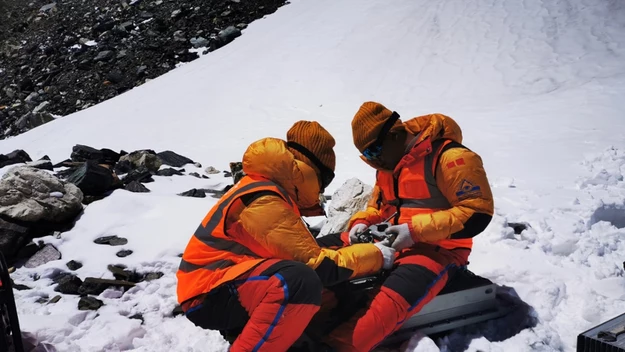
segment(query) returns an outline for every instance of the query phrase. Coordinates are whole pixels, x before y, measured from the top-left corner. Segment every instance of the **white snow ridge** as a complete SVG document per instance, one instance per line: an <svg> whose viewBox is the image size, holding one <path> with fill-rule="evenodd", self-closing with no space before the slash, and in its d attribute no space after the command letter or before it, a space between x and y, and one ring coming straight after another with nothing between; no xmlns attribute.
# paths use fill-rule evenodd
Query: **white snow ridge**
<svg viewBox="0 0 625 352"><path fill-rule="evenodd" d="M489 227L476 238L469 269L506 288L509 298L523 303L519 312L498 320L462 328L443 337L412 336L401 351L576 351L576 335L625 311L625 179L625 1L580 0L484 0L480 1L374 0L293 0L273 14L250 25L238 40L128 92L83 111L57 119L18 136L0 141L0 155L22 148L35 160L47 154L55 163L66 159L75 144L129 151L141 149L171 150L224 171L230 161L239 161L248 144L262 137L283 137L296 120L317 120L336 137L337 176L326 192L331 195L348 180L357 179L371 187L376 172L360 160L352 140L350 121L362 102L375 99L407 118L436 111L453 117L463 129L464 144L481 155L494 193L496 212ZM182 316L171 316L176 303L176 273L181 254L193 232L217 199L180 197L176 194L192 188L223 189L232 179L212 174L209 180L184 176L156 177L147 194L121 190L88 205L72 230L40 239L59 249L63 258L35 268L19 267L11 276L15 282L32 288L15 292L21 327L60 351L212 351L227 351L228 345L217 332L199 329ZM107 267L118 263L142 273L162 271L164 277L139 283L125 293L110 288L95 297L105 304L96 311L78 311L78 295L63 294L57 303L46 303L55 296L53 279L71 259L84 265L73 273L80 277L115 278ZM113 247L94 244L95 238L114 235L128 239L127 245ZM122 259L115 255L121 249L134 251ZM526 224L526 230L514 232L513 223ZM185 165L187 173L203 169Z"/></svg>

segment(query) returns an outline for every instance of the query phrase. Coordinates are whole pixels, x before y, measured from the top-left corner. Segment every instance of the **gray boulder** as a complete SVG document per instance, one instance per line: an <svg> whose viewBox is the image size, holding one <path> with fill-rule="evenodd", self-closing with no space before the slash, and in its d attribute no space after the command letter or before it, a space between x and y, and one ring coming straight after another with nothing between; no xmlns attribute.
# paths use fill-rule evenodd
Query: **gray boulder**
<svg viewBox="0 0 625 352"><path fill-rule="evenodd" d="M328 219L322 227L318 236L323 236L332 233L336 233L346 231L350 218L358 211L365 209L372 192L372 186L362 183L358 178L353 178L348 180L333 194L332 199L327 209Z"/></svg>
<svg viewBox="0 0 625 352"><path fill-rule="evenodd" d="M132 166L132 168L138 168L142 166L146 167L149 171L154 173L159 170L162 164L161 159L153 151L149 150L139 150L126 155L120 156L119 162L129 162Z"/></svg>
<svg viewBox="0 0 625 352"><path fill-rule="evenodd" d="M73 184L61 180L46 171L27 166L18 166L10 169L0 180L0 214L21 222L32 223L38 222L63 223L71 220L81 212L82 206L83 194L80 189Z"/></svg>

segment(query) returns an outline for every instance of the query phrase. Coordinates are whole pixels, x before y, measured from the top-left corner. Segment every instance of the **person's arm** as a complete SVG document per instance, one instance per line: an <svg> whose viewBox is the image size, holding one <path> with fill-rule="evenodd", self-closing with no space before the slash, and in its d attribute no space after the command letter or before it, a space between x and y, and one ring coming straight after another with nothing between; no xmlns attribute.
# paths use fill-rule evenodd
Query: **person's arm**
<svg viewBox="0 0 625 352"><path fill-rule="evenodd" d="M436 171L437 186L448 200L451 205L450 209L438 211L430 214L419 214L412 217L411 226L412 237L415 241L432 242L444 239L462 239L471 238L484 231L490 222L494 211L493 197L481 159L476 153L464 148L453 148L444 152L441 156Z"/></svg>
<svg viewBox="0 0 625 352"><path fill-rule="evenodd" d="M358 244L336 250L322 248L318 245L302 220L283 199L276 195L264 195L252 201L241 213L239 218L240 224L251 236L275 258L298 261L304 263L316 271L323 283L328 286L351 278L371 274L380 270L383 264L383 257L379 249L372 244Z"/></svg>

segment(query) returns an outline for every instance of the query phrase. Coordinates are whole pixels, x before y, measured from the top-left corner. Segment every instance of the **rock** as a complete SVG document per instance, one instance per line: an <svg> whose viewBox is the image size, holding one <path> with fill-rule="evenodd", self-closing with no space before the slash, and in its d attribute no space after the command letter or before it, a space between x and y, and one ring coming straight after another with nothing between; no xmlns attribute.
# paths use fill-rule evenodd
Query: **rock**
<svg viewBox="0 0 625 352"><path fill-rule="evenodd" d="M124 77L121 72L122 71L116 70L112 70L107 76L107 80L115 84L119 83L123 81Z"/></svg>
<svg viewBox="0 0 625 352"><path fill-rule="evenodd" d="M52 261L61 259L61 254L52 244L47 244L23 265L27 268L34 268Z"/></svg>
<svg viewBox="0 0 625 352"><path fill-rule="evenodd" d="M12 168L2 176L0 183L0 214L16 220L30 223L42 221L58 224L73 220L82 210L83 192L73 184L61 180L45 171L26 166L18 166ZM63 194L62 198L50 197L51 192L59 192Z"/></svg>
<svg viewBox="0 0 625 352"><path fill-rule="evenodd" d="M515 234L520 234L525 230L526 230L530 227L528 223L521 222L515 223L517 222L508 222L508 227L511 227L514 231Z"/></svg>
<svg viewBox="0 0 625 352"><path fill-rule="evenodd" d="M210 166L206 168L205 171L208 174L217 174L221 172L212 166Z"/></svg>
<svg viewBox="0 0 625 352"><path fill-rule="evenodd" d="M150 171L144 166L141 166L132 170L124 177L122 181L125 185L129 184L133 182L143 182L147 183L149 182L153 182L152 175Z"/></svg>
<svg viewBox="0 0 625 352"><path fill-rule="evenodd" d="M54 12L56 9L56 3L52 3L45 5L40 8L40 11L43 12Z"/></svg>
<svg viewBox="0 0 625 352"><path fill-rule="evenodd" d="M52 280L59 284L55 287L54 291L59 292L65 294L70 294L77 295L79 294L79 290L83 283L83 281L75 275L65 273L56 278Z"/></svg>
<svg viewBox="0 0 625 352"><path fill-rule="evenodd" d="M372 187L363 183L358 178L353 178L346 181L332 196L332 201L328 209L328 218L326 222L322 227L318 236L323 236L332 233L346 231L349 220L357 211L364 210L372 191Z"/></svg>
<svg viewBox="0 0 625 352"><path fill-rule="evenodd" d="M120 162L124 161L128 161L134 168L138 168L142 166L146 167L150 172L155 172L159 169L162 164L161 160L153 151L149 150L139 150L126 155L120 157Z"/></svg>
<svg viewBox="0 0 625 352"><path fill-rule="evenodd" d="M142 314L141 313L137 313L127 318L132 319L136 319L141 320L142 324L144 323L144 318Z"/></svg>
<svg viewBox="0 0 625 352"><path fill-rule="evenodd" d="M131 250L122 250L116 253L117 258L118 257L126 257L132 254L134 252Z"/></svg>
<svg viewBox="0 0 625 352"><path fill-rule="evenodd" d="M138 181L131 181L131 182L127 184L124 188L126 190L136 193L146 193L150 192L150 190Z"/></svg>
<svg viewBox="0 0 625 352"><path fill-rule="evenodd" d="M40 113L33 112L29 112L18 119L15 124L18 129L23 130L28 130L44 124L53 120L55 118L50 114L46 112Z"/></svg>
<svg viewBox="0 0 625 352"><path fill-rule="evenodd" d="M11 263L16 260L17 255L22 248L33 238L29 228L10 222L0 218L0 252L2 252L6 258L7 262Z"/></svg>
<svg viewBox="0 0 625 352"><path fill-rule="evenodd" d="M29 104L33 104L33 105L37 103L39 99L39 94L36 92L31 92L24 100L25 102Z"/></svg>
<svg viewBox="0 0 625 352"><path fill-rule="evenodd" d="M194 161L186 157L169 150L157 153L158 158L162 161L162 164L171 166L176 167L181 167L187 164L193 164Z"/></svg>
<svg viewBox="0 0 625 352"><path fill-rule="evenodd" d="M124 238L119 237L115 235L111 236L108 236L100 237L94 240L94 243L99 244L107 244L111 246L117 246L124 245L128 243L128 240Z"/></svg>
<svg viewBox="0 0 625 352"><path fill-rule="evenodd" d="M128 160L121 160L115 165L115 169L114 169L117 174L124 174L130 172L133 168L133 167L132 163Z"/></svg>
<svg viewBox="0 0 625 352"><path fill-rule="evenodd" d="M136 72L137 76L141 77L145 75L147 70L147 66L139 66Z"/></svg>
<svg viewBox="0 0 625 352"><path fill-rule="evenodd" d="M78 303L78 309L81 310L97 310L104 305L103 301L100 300L93 297L87 296L83 297L82 296L80 300Z"/></svg>
<svg viewBox="0 0 625 352"><path fill-rule="evenodd" d="M68 262L67 261L66 265L70 270L74 271L80 269L83 265L83 264L74 260L72 260Z"/></svg>
<svg viewBox="0 0 625 352"><path fill-rule="evenodd" d="M199 176L199 173L196 172L192 172L188 174L191 176L193 176L197 178L201 178L200 174Z"/></svg>
<svg viewBox="0 0 625 352"><path fill-rule="evenodd" d="M243 172L243 167L242 162L230 162L229 167L230 165L231 173L235 185L238 181L246 174Z"/></svg>
<svg viewBox="0 0 625 352"><path fill-rule="evenodd" d="M108 288L113 287L131 288L135 286L135 283L130 282L126 281L116 280L103 279L90 277L87 277L82 284L79 289L79 294L83 295L87 295L89 294L94 295L98 295Z"/></svg>
<svg viewBox="0 0 625 352"><path fill-rule="evenodd" d="M46 101L42 102L38 105L38 106L33 109L33 113L38 113L43 112L47 109L50 104L50 102Z"/></svg>
<svg viewBox="0 0 625 352"><path fill-rule="evenodd" d="M244 23L240 23L236 25L237 28L241 30L245 29L245 27L246 29L248 25Z"/></svg>
<svg viewBox="0 0 625 352"><path fill-rule="evenodd" d="M27 290L31 289L31 288L25 285L21 284L17 284L13 283L12 285L13 289L20 291Z"/></svg>
<svg viewBox="0 0 625 352"><path fill-rule="evenodd" d="M89 146L77 144L78 145L73 146L71 155L70 157L72 161L77 162L83 162L89 160L93 160L98 164L102 164L113 165L118 162L120 158L120 154L111 150L106 148L100 149L96 149Z"/></svg>
<svg viewBox="0 0 625 352"><path fill-rule="evenodd" d="M85 195L98 196L112 189L115 182L115 178L112 171L108 168L98 165L94 160L88 160L72 174L66 180L78 186Z"/></svg>
<svg viewBox="0 0 625 352"><path fill-rule="evenodd" d="M11 153L5 155L0 153L0 168L10 165L32 161L31 157L23 150L19 149L11 152Z"/></svg>
<svg viewBox="0 0 625 352"><path fill-rule="evenodd" d="M26 165L37 169L53 171L53 166L50 160L37 160L39 161L28 162Z"/></svg>
<svg viewBox="0 0 625 352"><path fill-rule="evenodd" d="M241 36L241 30L234 26L230 26L225 29L221 31L218 33L218 37L221 42L222 45L225 45L229 43L239 36Z"/></svg>
<svg viewBox="0 0 625 352"><path fill-rule="evenodd" d="M15 256L14 259L13 263L22 260L27 260L40 250L40 246L33 242L28 242L25 246L20 249L19 250ZM41 233L37 233L38 236Z"/></svg>
<svg viewBox="0 0 625 352"><path fill-rule="evenodd" d="M190 39L190 42L193 46L195 48L205 47L208 46L209 42L206 38L200 37L195 37Z"/></svg>
<svg viewBox="0 0 625 352"><path fill-rule="evenodd" d="M57 295L51 299L50 300L49 302L48 300L48 304L54 304L58 302L62 297L61 295Z"/></svg>
<svg viewBox="0 0 625 352"><path fill-rule="evenodd" d="M113 51L107 50L108 51L103 51L99 52L97 56L93 59L95 62L102 61L108 61L114 58L115 57L115 53Z"/></svg>
<svg viewBox="0 0 625 352"><path fill-rule="evenodd" d="M179 194L177 195L189 197L205 198L206 196L205 191L201 189L199 190L194 188L194 189L189 190Z"/></svg>
<svg viewBox="0 0 625 352"><path fill-rule="evenodd" d="M184 169L180 170L178 170L171 168L166 168L158 171L156 173L157 176L167 176L180 175L184 175L183 173Z"/></svg>
<svg viewBox="0 0 625 352"><path fill-rule="evenodd" d="M147 274L146 274L144 278L145 281L151 281L159 279L164 276L164 273L160 272L152 272Z"/></svg>

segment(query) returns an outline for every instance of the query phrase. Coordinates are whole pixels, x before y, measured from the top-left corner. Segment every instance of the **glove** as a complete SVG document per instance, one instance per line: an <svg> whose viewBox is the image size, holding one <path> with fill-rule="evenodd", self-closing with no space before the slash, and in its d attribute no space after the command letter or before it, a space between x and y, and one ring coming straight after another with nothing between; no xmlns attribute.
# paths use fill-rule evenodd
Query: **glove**
<svg viewBox="0 0 625 352"><path fill-rule="evenodd" d="M364 232L368 227L366 224L362 223L358 223L352 227L349 233L349 244L359 243L357 235L360 233Z"/></svg>
<svg viewBox="0 0 625 352"><path fill-rule="evenodd" d="M378 242L374 244L381 252L383 257L383 269L384 269L388 270L392 268L394 263L396 250L391 247L388 246L389 242L386 240L384 241Z"/></svg>
<svg viewBox="0 0 625 352"><path fill-rule="evenodd" d="M415 242L412 238L410 229L408 224L406 223L399 225L395 225L388 227L385 231L385 233L393 238L392 242L392 246L395 250L400 251L406 248L413 246Z"/></svg>

